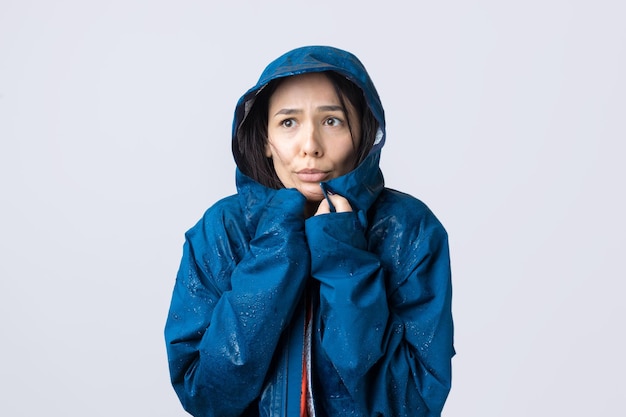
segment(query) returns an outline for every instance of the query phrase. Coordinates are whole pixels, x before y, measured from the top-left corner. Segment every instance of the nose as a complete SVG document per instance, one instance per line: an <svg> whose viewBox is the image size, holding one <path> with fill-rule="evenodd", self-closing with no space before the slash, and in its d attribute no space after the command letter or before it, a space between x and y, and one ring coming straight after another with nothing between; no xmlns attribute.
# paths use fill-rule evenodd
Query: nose
<svg viewBox="0 0 626 417"><path fill-rule="evenodd" d="M320 139L320 133L316 127L316 126L312 124L303 133L302 153L306 156L319 157L323 155L323 150Z"/></svg>

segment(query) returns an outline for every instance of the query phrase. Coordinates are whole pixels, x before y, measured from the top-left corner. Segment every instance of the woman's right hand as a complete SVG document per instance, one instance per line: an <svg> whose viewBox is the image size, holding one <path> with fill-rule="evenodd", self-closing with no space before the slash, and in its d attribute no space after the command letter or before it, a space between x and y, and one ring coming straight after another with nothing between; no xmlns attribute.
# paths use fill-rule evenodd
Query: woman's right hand
<svg viewBox="0 0 626 417"><path fill-rule="evenodd" d="M335 194L328 193L328 198L331 202L335 209L335 212L353 212L352 208L349 202L345 197ZM331 213L330 206L328 201L326 198L321 201L314 216Z"/></svg>

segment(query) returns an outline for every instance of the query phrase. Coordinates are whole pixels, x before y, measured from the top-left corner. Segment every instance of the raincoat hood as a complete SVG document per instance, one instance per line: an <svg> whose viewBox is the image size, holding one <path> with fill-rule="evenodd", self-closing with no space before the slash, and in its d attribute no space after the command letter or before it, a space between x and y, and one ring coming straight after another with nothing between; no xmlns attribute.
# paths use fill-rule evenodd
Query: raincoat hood
<svg viewBox="0 0 626 417"><path fill-rule="evenodd" d="M349 52L329 46L305 46L287 52L269 64L264 70L255 86L249 89L237 102L232 130L232 149L236 161L241 158L238 142L238 130L248 115L258 93L273 80L280 78L302 74L317 72L333 71L344 76L362 90L365 100L378 124L375 140L367 158L349 173L320 184L324 191L330 190L344 196L358 212L362 225L366 225L365 214L384 187L384 179L379 167L380 151L385 141L385 126L384 111L378 94L373 83L361 61ZM258 213L271 193L268 189L263 192L263 187L237 169L237 189L243 200L244 210L251 214L245 217L251 220L250 227L254 227L255 222L252 213Z"/></svg>
<svg viewBox="0 0 626 417"><path fill-rule="evenodd" d="M333 71L346 77L362 90L367 103L378 124L378 130L374 145L370 153L380 150L384 143L386 134L384 112L379 96L371 79L365 68L359 59L349 52L329 46L306 46L295 49L284 54L269 64L262 73L257 83L244 94L238 101L236 106L232 129L233 151L236 155L239 151L237 145L238 131L253 105L257 94L271 81L275 79L307 73Z"/></svg>

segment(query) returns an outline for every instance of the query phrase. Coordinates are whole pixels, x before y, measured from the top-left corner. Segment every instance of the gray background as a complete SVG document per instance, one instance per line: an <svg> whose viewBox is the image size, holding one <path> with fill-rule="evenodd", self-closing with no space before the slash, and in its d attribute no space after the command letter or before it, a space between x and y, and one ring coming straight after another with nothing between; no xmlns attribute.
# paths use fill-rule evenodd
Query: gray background
<svg viewBox="0 0 626 417"><path fill-rule="evenodd" d="M141 1L137 0L79 1L0 0L0 384L0 416L185 416L169 384L162 332L185 233L214 201L234 192L234 166L230 152L230 128L235 100L252 84L269 61L289 49L306 44L330 44L350 50L362 59L378 87L388 118L388 141L381 160L388 186L413 194L429 205L449 230L452 252L457 355L454 360L454 384L443 416L487 416L624 415L625 363L623 282L625 241L624 158L626 99L626 7L622 1L505 1L380 2L354 1L278 2Z"/></svg>

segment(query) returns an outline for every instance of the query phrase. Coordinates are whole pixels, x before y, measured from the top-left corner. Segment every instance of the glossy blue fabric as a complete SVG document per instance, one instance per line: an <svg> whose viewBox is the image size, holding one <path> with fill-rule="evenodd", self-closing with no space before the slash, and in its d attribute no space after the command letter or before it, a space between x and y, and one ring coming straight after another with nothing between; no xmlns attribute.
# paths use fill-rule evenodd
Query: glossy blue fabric
<svg viewBox="0 0 626 417"><path fill-rule="evenodd" d="M304 219L304 197L295 189L270 190L236 170L237 194L215 203L186 235L182 260L175 284L165 334L172 383L185 409L195 416L299 416L305 293L313 300L312 373L316 416L440 416L451 385L451 359L454 355L450 266L446 231L427 206L412 196L385 187L379 167L380 152L384 141L384 113L374 86L360 62L347 52L325 46L298 48L271 63L258 81L238 102L233 123L233 138L257 90L274 78L307 72L333 70L344 74L363 89L369 105L381 126L380 141L363 163L352 172L323 184L348 199L355 212L327 214Z"/></svg>

